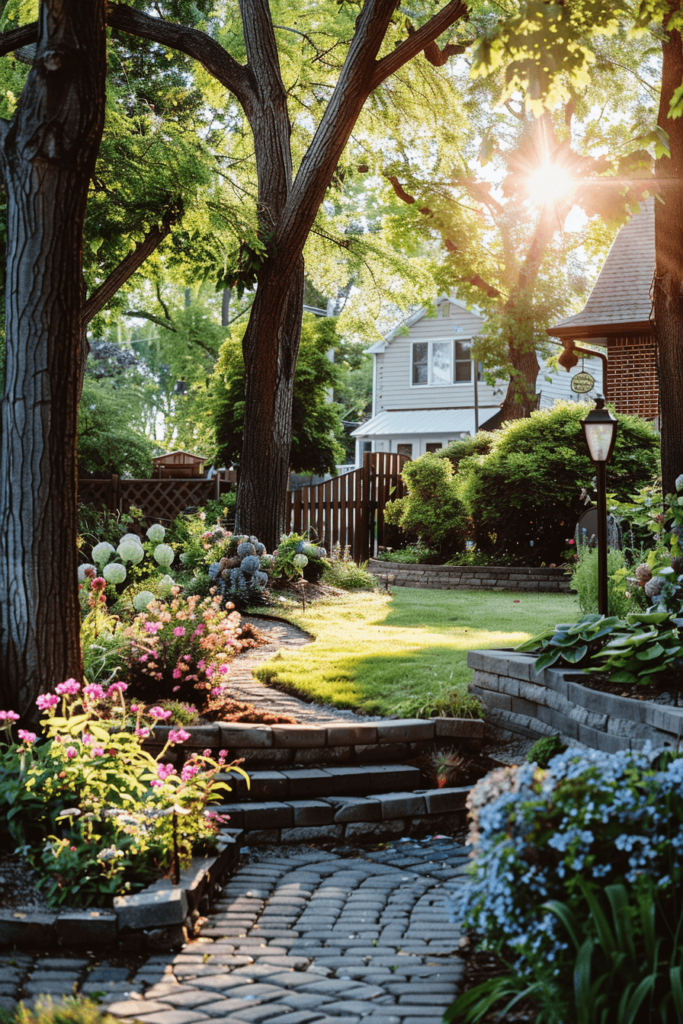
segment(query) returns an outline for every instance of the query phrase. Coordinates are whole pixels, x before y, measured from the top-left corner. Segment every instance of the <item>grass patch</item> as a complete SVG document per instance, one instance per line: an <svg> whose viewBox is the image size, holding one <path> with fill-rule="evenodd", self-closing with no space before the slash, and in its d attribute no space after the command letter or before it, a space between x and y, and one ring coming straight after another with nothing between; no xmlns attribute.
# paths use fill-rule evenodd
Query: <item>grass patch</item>
<svg viewBox="0 0 683 1024"><path fill-rule="evenodd" d="M469 590L445 591L398 588L391 597L376 593L350 593L342 598L315 602L302 613L301 606L292 601L282 602L280 614L316 637L315 642L299 650L282 651L254 674L262 680L305 695L316 701L376 714L429 717L433 708L444 708L465 694L473 672L467 666L467 653L470 649L512 647L558 622L576 620L580 614L575 596L563 594L520 594Z"/></svg>

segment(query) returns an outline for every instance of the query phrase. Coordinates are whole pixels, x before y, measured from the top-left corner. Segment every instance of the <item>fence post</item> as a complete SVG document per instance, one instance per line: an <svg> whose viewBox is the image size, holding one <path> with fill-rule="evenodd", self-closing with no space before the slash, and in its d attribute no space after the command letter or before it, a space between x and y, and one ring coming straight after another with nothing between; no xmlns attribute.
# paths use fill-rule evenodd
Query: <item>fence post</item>
<svg viewBox="0 0 683 1024"><path fill-rule="evenodd" d="M122 507L120 507L120 485L119 487L120 477L116 474L111 474L111 492L110 505L111 511L122 513L123 511Z"/></svg>
<svg viewBox="0 0 683 1024"><path fill-rule="evenodd" d="M364 456L360 492L360 526L358 542L358 551L359 557L355 560L360 562L368 560L370 556L370 540L369 536L371 489L372 453L366 452Z"/></svg>

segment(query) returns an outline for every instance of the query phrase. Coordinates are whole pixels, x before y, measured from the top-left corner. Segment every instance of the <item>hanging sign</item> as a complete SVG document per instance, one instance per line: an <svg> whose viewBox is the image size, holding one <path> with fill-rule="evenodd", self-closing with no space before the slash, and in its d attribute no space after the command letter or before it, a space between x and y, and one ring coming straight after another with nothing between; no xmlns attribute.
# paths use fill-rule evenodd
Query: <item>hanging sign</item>
<svg viewBox="0 0 683 1024"><path fill-rule="evenodd" d="M583 371L575 375L571 380L571 390L576 393L580 394L584 394L591 391L595 384L595 378L587 372Z"/></svg>

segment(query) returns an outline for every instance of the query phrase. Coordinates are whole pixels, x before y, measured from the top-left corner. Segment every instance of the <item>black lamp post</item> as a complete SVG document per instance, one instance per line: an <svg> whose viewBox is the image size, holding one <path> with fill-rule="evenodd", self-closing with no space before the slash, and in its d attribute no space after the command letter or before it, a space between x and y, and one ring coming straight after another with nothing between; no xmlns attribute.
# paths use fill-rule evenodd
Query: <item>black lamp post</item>
<svg viewBox="0 0 683 1024"><path fill-rule="evenodd" d="M607 537L606 470L606 466L612 455L617 433L617 420L604 408L605 400L599 395L596 399L596 406L581 423L590 456L596 467L597 489L598 543L598 612L602 615L608 616Z"/></svg>

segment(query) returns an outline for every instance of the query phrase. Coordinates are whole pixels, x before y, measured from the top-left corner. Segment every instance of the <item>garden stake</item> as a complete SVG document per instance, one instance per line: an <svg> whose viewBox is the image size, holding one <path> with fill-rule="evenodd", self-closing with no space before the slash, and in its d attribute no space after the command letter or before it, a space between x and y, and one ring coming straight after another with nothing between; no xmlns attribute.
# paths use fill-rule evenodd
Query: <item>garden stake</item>
<svg viewBox="0 0 683 1024"><path fill-rule="evenodd" d="M172 818L173 855L172 885L179 885L180 879L180 871L178 847L177 836L177 827L178 815L175 807L174 806Z"/></svg>

